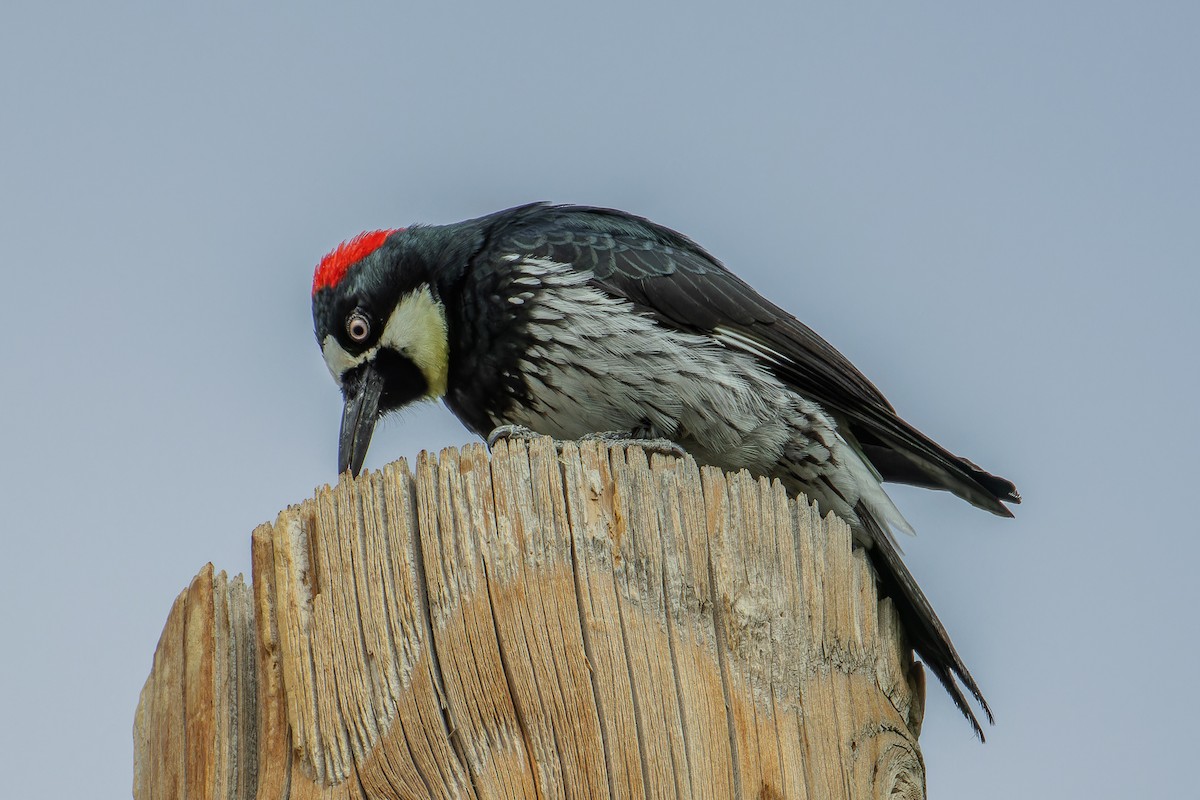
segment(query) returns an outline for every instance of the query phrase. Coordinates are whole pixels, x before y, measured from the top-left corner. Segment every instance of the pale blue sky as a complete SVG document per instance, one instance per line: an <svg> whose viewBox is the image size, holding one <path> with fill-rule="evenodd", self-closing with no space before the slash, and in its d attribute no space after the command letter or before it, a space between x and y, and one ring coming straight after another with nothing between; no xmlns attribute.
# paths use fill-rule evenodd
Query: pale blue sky
<svg viewBox="0 0 1200 800"><path fill-rule="evenodd" d="M313 265L332 245L362 229L456 220L535 199L619 206L682 230L846 352L912 422L987 468L1014 479L1026 498L1015 521L996 520L945 495L898 489L894 495L921 535L906 545L907 556L997 713L982 747L939 689L931 687L923 739L931 797L1189 797L1195 790L1197 631L1192 599L1196 557L1197 372L1200 229L1200 7L1193 3L910 3L732 5L607 2L582 9L560 3L444 4L156 4L8 3L0 14L0 204L6 308L0 449L5 577L0 583L0 793L7 797L128 797L133 713L170 602L204 563L246 572L251 528L334 477L340 401L313 340L308 295ZM431 405L382 426L366 465L470 439L446 409Z"/></svg>

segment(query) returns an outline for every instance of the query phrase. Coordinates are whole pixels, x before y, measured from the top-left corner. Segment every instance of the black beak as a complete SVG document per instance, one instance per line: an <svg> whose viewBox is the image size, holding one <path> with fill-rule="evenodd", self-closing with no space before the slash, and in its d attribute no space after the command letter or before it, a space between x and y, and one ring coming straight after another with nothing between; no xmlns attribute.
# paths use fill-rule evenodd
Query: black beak
<svg viewBox="0 0 1200 800"><path fill-rule="evenodd" d="M373 362L368 361L345 376L343 380L344 407L341 422L339 446L339 475L349 470L354 477L360 473L378 416L378 411L383 388L383 377Z"/></svg>

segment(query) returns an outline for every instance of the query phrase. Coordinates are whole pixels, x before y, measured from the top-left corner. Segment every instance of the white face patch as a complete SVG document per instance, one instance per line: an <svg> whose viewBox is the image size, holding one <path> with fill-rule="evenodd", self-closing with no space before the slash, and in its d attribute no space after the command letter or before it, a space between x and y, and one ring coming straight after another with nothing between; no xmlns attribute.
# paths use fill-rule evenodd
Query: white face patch
<svg viewBox="0 0 1200 800"><path fill-rule="evenodd" d="M324 359L332 377L340 386L342 382L342 375L349 370L366 359L368 354L373 352L368 351L358 356L352 356L343 348L334 335L328 334L322 344L322 351Z"/></svg>
<svg viewBox="0 0 1200 800"><path fill-rule="evenodd" d="M391 349L409 358L420 370L428 385L427 397L434 398L445 395L448 378L448 335L444 306L434 298L428 286L422 286L403 297L389 317L382 334L375 345L358 355L349 354L331 333L322 343L323 355L328 368L337 383L341 385L343 376L348 370L375 358L381 348Z"/></svg>

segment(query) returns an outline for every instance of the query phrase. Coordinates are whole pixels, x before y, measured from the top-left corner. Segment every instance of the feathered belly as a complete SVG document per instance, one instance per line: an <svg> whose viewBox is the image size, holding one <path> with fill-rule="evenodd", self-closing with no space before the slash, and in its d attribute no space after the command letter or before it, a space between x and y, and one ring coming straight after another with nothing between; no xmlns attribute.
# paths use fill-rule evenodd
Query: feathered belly
<svg viewBox="0 0 1200 800"><path fill-rule="evenodd" d="M768 475L793 437L794 397L761 368L743 355L729 352L701 336L641 331L636 347L616 351L603 341L594 342L583 358L579 350L557 343L534 347L520 365L527 398L510 409L505 420L560 439L576 439L589 433L617 431L670 439L680 444L702 462L728 469L747 468ZM695 341L677 341L685 336Z"/></svg>
<svg viewBox="0 0 1200 800"><path fill-rule="evenodd" d="M586 275L549 262L526 264L531 290L521 298L528 344L515 367L524 389L496 424L516 424L562 440L600 432L647 433L679 443L700 463L778 478L792 491L804 491L823 506L856 524L855 506L861 499L880 511L879 518L904 524L863 457L838 434L835 423L819 406L785 387L758 359L726 340L665 327L624 300L613 297L586 283Z"/></svg>
<svg viewBox="0 0 1200 800"><path fill-rule="evenodd" d="M513 405L500 423L516 424L561 440L575 440L592 433L613 432L670 439L685 448L698 462L728 470L743 469L782 481L791 493L801 492L857 527L859 520L855 508L862 500L882 522L904 530L909 528L860 454L837 432L835 424L820 407L783 387L776 379L749 358L702 339L685 347L669 340L646 351L617 358L602 348L594 348L590 360L572 360L574 352L557 344L538 346L521 365L527 400Z"/></svg>

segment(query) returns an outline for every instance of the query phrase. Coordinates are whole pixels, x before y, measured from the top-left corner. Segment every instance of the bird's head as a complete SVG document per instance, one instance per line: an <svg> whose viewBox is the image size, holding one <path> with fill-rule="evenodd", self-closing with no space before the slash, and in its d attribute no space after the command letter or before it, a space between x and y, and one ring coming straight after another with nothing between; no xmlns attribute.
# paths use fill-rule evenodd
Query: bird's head
<svg viewBox="0 0 1200 800"><path fill-rule="evenodd" d="M441 397L446 391L449 358L446 314L433 283L428 263L410 243L404 229L366 232L338 246L321 260L315 271L312 292L315 333L325 361L344 397L339 444L339 473L347 470L359 474L377 420L383 415L420 399Z"/></svg>

